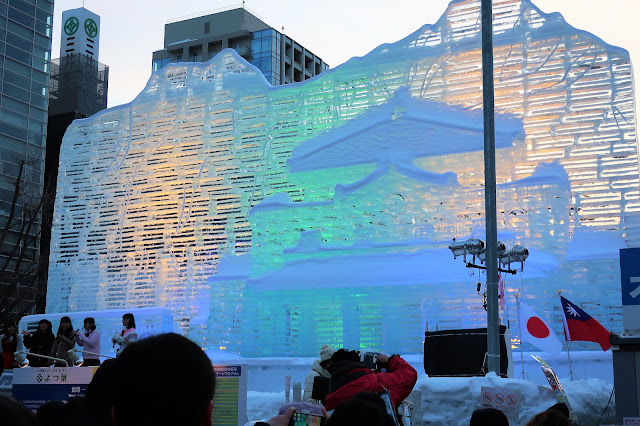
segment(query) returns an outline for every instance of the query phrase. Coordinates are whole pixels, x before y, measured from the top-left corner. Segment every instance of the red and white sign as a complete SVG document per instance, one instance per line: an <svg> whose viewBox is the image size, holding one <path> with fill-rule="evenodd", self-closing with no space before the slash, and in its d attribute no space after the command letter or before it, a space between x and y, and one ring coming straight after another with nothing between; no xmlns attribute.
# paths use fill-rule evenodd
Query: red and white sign
<svg viewBox="0 0 640 426"><path fill-rule="evenodd" d="M520 415L521 400L522 398L520 392L506 388L492 387L487 387L483 386L481 389L481 406L484 408L494 408L500 410L509 418L516 421Z"/></svg>

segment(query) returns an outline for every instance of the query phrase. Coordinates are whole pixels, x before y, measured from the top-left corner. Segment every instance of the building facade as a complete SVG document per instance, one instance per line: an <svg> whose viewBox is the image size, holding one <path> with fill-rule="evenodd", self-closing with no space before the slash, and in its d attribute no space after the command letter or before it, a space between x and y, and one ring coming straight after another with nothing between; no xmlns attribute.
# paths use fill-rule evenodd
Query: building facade
<svg viewBox="0 0 640 426"><path fill-rule="evenodd" d="M53 0L0 0L0 317L5 319L7 315L32 311L37 297L37 276L39 253L40 212L43 187L47 118L49 71L53 7ZM44 301L44 292L40 299Z"/></svg>
<svg viewBox="0 0 640 426"><path fill-rule="evenodd" d="M54 201L56 195L60 149L63 137L70 124L75 120L89 117L107 107L107 98L109 67L98 62L100 31L100 16L84 8L63 11L60 50L60 58L51 60L49 88L50 98L49 102L46 147L45 176L44 180L45 196L42 205L43 222L40 241L40 286L46 293Z"/></svg>
<svg viewBox="0 0 640 426"><path fill-rule="evenodd" d="M232 48L242 57L260 69L270 85L278 85L304 81L330 68L322 59L291 38L271 27L245 8L237 8L216 13L168 23L165 27L164 49L153 53L152 68L154 72L173 62L206 62L225 48Z"/></svg>

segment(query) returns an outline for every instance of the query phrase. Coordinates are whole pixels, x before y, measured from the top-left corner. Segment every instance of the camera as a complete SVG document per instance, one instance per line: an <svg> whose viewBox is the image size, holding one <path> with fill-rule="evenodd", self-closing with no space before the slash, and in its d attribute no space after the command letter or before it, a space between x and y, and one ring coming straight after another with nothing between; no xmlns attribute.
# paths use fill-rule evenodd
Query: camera
<svg viewBox="0 0 640 426"><path fill-rule="evenodd" d="M295 411L292 416L289 422L289 426L320 426L324 425L324 417L307 412L303 411Z"/></svg>
<svg viewBox="0 0 640 426"><path fill-rule="evenodd" d="M378 356L382 353L376 352L364 352L360 354L361 361L365 366L371 370L379 372L384 368L386 368L386 364L381 364L383 363L378 362Z"/></svg>

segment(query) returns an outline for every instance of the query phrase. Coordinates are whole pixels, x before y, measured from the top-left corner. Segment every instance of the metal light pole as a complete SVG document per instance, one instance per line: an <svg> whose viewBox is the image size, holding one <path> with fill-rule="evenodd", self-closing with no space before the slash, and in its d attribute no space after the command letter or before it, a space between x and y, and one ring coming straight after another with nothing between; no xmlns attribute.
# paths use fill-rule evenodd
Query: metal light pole
<svg viewBox="0 0 640 426"><path fill-rule="evenodd" d="M488 370L500 375L500 351L499 328L498 293L497 237L496 196L494 99L493 62L492 21L492 0L481 0L482 61L483 91L484 145L485 185L486 250L487 296L487 332Z"/></svg>

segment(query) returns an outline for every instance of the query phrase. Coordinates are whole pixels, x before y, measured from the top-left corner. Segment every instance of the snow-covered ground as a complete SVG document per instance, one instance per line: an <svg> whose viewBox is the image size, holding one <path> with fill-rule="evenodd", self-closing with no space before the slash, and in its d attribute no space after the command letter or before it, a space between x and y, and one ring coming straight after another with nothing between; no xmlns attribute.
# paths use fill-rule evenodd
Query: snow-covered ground
<svg viewBox="0 0 640 426"><path fill-rule="evenodd" d="M516 352L514 356L514 378L503 379L491 374L485 377L459 378L434 378L425 376L421 355L404 356L420 374L412 397L415 425L467 425L474 409L481 407L482 387L499 387L520 392L522 397L519 420L509 422L513 425L523 425L534 416L557 402L555 397L538 363L530 357L531 353L524 353L525 379L520 379L521 374L520 353ZM615 424L615 396L606 410L613 387L613 373L611 352L571 352L574 380L570 379L566 352L555 356L537 353L548 362L557 374L568 397L573 411L582 425ZM303 382L314 358L231 358L219 353L210 353L214 362L249 364L248 382L248 418L252 420L267 419L275 415L285 400L284 388L285 376L292 376L292 382Z"/></svg>

